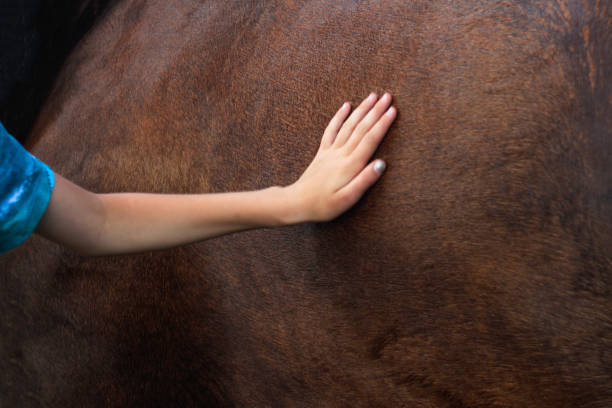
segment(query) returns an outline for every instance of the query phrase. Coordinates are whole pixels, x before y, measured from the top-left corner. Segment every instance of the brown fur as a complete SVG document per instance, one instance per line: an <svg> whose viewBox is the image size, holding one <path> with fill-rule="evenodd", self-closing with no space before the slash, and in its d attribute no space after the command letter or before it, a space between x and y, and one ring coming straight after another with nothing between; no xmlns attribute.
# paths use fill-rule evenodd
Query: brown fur
<svg viewBox="0 0 612 408"><path fill-rule="evenodd" d="M356 103L371 90L392 92L400 115L376 155L388 160L389 170L356 207L333 222L236 234L169 251L100 259L81 257L36 237L2 260L0 304L0 392L9 406L93 406L482 407L612 407L612 85L612 6L609 1L512 2L508 1L260 2L122 1L116 5L70 56L32 133L32 150L61 174L95 191L210 192L252 189L295 181L313 156L325 125L346 97Z"/></svg>

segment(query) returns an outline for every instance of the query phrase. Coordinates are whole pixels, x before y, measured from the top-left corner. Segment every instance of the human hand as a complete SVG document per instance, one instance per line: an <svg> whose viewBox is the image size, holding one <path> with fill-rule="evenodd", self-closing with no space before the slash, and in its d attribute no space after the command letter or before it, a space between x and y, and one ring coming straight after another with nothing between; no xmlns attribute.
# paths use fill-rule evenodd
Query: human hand
<svg viewBox="0 0 612 408"><path fill-rule="evenodd" d="M381 142L388 129L396 117L397 111L391 104L391 95L386 93L377 101L377 95L372 93L349 115L351 110L348 101L343 105L331 120L324 133L319 150L310 165L296 182L286 188L296 204L296 209L288 223L295 223L309 221L327 221L336 217L350 208L360 199L367 189L377 181L386 167L383 160L368 161Z"/></svg>
<svg viewBox="0 0 612 408"><path fill-rule="evenodd" d="M333 219L356 203L364 193L381 175L385 167L382 159L367 163L398 113L391 106L391 95L385 94L377 103L377 95L371 94L350 114L350 105L346 102L331 120L325 131L317 154L299 180L287 187L272 187L258 191L228 193L187 195L127 193L115 194L93 194L55 173L55 186L45 213L37 228L39 234L88 255L131 253L173 247L233 232L265 226L277 226L308 221L325 221Z"/></svg>

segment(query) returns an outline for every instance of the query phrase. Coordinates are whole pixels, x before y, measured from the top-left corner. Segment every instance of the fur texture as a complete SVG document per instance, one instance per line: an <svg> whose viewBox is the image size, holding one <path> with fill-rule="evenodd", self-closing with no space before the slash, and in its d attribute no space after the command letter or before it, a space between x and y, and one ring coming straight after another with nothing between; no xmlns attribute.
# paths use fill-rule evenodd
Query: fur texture
<svg viewBox="0 0 612 408"><path fill-rule="evenodd" d="M59 173L94 191L211 192L253 189L294 182L312 158L327 122L345 99L357 102L371 90L392 92L400 115L376 155L388 161L388 171L355 208L333 222L236 234L169 251L100 259L79 257L38 237L0 260L0 392L8 406L72 406L433 407L437 408L556 407L604 408L612 406L612 8L610 1L398 1L220 2L123 0L111 9L68 58L29 139L33 151Z"/></svg>

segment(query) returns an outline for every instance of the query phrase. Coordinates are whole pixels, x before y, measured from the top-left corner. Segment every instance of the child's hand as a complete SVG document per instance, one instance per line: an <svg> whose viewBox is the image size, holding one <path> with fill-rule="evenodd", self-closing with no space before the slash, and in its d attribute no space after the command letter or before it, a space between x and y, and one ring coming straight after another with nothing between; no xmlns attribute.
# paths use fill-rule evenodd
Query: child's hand
<svg viewBox="0 0 612 408"><path fill-rule="evenodd" d="M296 183L287 187L292 201L297 202L297 211L290 223L309 221L327 221L336 217L354 205L371 185L378 180L385 168L385 164L381 159L368 163L369 159L377 148L396 116L396 109L390 106L392 97L387 93L377 102L377 95L373 93L362 102L345 121L350 111L350 103L345 103L331 120L324 133L319 150L312 162Z"/></svg>
<svg viewBox="0 0 612 408"><path fill-rule="evenodd" d="M377 97L372 93L344 123L351 109L346 102L331 121L324 133L320 148L312 162L297 182L287 187L271 187L263 190L247 192L189 195L166 195L133 193L111 194L96 194L86 191L57 174L55 186L46 211L37 228L37 232L48 238L86 254L94 255L136 252L173 247L233 232L266 226L277 226L307 221L321 221L333 219L356 203L364 193L380 176L385 166L381 160L367 164L397 114L395 108L389 108L392 98L387 94L376 103Z"/></svg>

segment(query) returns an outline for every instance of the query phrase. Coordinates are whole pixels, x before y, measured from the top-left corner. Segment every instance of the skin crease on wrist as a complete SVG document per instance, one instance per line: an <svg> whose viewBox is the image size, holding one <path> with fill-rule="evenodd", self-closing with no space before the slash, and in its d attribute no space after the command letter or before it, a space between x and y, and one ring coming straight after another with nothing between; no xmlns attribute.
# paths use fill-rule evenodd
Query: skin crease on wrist
<svg viewBox="0 0 612 408"><path fill-rule="evenodd" d="M383 160L369 161L398 114L391 104L392 96L386 92L380 99L373 92L352 111L349 102L344 103L328 124L314 159L296 182L286 187L275 187L249 192L187 195L127 193L97 194L87 191L58 175L49 205L35 232L83 254L100 255L137 252L174 247L233 232L261 227L281 226L304 222L332 220L354 205L382 174L386 166Z"/></svg>

